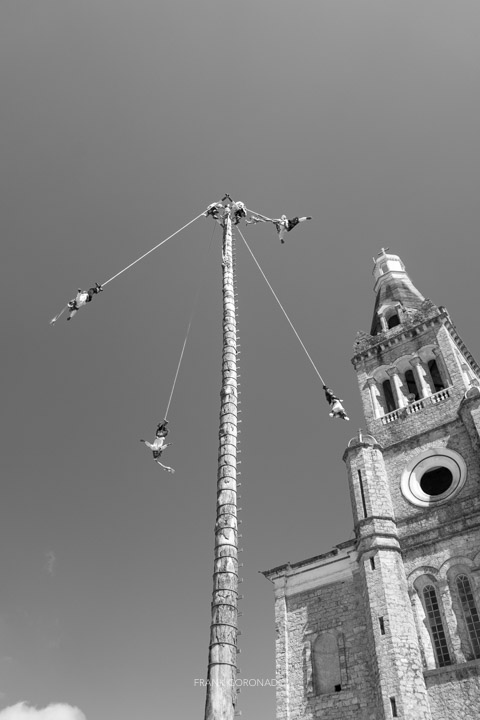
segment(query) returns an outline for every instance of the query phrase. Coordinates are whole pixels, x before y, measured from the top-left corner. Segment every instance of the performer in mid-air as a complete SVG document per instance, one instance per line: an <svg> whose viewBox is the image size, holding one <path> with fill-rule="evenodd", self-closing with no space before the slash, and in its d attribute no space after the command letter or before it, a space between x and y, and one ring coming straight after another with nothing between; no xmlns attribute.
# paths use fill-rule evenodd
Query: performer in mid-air
<svg viewBox="0 0 480 720"><path fill-rule="evenodd" d="M286 215L282 215L281 218L273 220L275 226L280 240L282 244L286 243L284 237L286 232L289 232L300 223L313 218L310 216L299 217L297 216L289 220Z"/></svg>
<svg viewBox="0 0 480 720"><path fill-rule="evenodd" d="M95 286L90 288L86 291L79 289L75 298L71 300L68 304L69 316L66 320L71 320L82 306L92 301L94 295L97 294L103 290L102 286L95 282Z"/></svg>
<svg viewBox="0 0 480 720"><path fill-rule="evenodd" d="M157 425L156 436L157 437L165 437L167 436L169 432L169 428L167 428L167 426L169 421L165 419L162 422Z"/></svg>
<svg viewBox="0 0 480 720"><path fill-rule="evenodd" d="M168 472L173 473L175 472L173 468L167 466L160 462L160 459L165 449L173 443L165 443L165 436L156 436L152 444L144 439L139 440L152 450L152 454L154 459L162 468Z"/></svg>
<svg viewBox="0 0 480 720"><path fill-rule="evenodd" d="M69 310L69 316L66 320L71 320L82 306L92 301L94 295L102 291L103 290L102 286L95 282L95 286L86 291L78 289L77 294L55 317L50 320L50 325L54 325L61 315L67 310Z"/></svg>
<svg viewBox="0 0 480 720"><path fill-rule="evenodd" d="M350 419L346 414L346 412L342 404L343 400L342 400L335 395L332 390L325 385L322 386L325 392L325 397L331 408L330 417L339 418L343 419L347 421Z"/></svg>

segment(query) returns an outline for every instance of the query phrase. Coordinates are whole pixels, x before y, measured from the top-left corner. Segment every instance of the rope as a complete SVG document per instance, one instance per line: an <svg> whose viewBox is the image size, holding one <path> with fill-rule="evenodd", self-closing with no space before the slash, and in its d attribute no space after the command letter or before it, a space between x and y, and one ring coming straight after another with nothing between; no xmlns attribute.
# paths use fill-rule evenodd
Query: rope
<svg viewBox="0 0 480 720"><path fill-rule="evenodd" d="M61 311L54 317L50 320L50 325L54 325L56 322L58 320L68 307L68 303L67 305L63 307Z"/></svg>
<svg viewBox="0 0 480 720"><path fill-rule="evenodd" d="M187 341L191 326L191 320L188 326L186 335L184 341L178 364L168 402L166 411L164 417L165 421L167 419L170 406L177 379L184 353Z"/></svg>
<svg viewBox="0 0 480 720"><path fill-rule="evenodd" d="M261 218L266 221L271 222L273 222L273 219L254 211L248 208L246 208L248 212L252 215L254 215Z"/></svg>
<svg viewBox="0 0 480 720"><path fill-rule="evenodd" d="M111 282L148 255L179 233L206 213L202 212L189 222L151 249L142 255L123 269L110 278L102 284L102 288ZM50 320L50 325L54 325L59 318L65 311L68 307L68 303L55 317Z"/></svg>
<svg viewBox="0 0 480 720"><path fill-rule="evenodd" d="M166 410L164 417L165 421L167 419L178 376L189 335L192 324L198 304L200 292L202 286L199 281L196 293L186 333L177 367ZM211 250L214 236L217 224L215 223L207 253Z"/></svg>
<svg viewBox="0 0 480 720"><path fill-rule="evenodd" d="M142 255L106 281L101 285L104 287L115 279L127 270L143 259L162 245L179 233L185 229L194 222L201 217L204 216L204 212L202 212L193 219L161 242L151 249Z"/></svg>
<svg viewBox="0 0 480 720"><path fill-rule="evenodd" d="M239 233L251 255L272 293L284 315L296 336L298 340L309 360L322 384L325 385L324 381L317 368L300 337L294 326L267 278L256 258L239 227L237 225L236 229Z"/></svg>

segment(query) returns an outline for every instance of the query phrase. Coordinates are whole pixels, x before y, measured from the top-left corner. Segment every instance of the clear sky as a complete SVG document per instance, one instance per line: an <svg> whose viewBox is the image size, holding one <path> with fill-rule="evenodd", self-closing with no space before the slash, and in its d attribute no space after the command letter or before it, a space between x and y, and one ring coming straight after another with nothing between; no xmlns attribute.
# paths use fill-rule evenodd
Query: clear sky
<svg viewBox="0 0 480 720"><path fill-rule="evenodd" d="M273 216L312 215L315 219L296 228L281 246L271 225L244 229L244 234L325 380L345 401L351 423L331 421L318 378L243 244L237 246L242 388L242 497L243 566L240 678L274 679L273 587L258 571L319 554L354 536L342 451L363 423L355 374L350 362L356 331L369 330L373 305L372 258L384 245L401 256L414 283L427 298L446 306L473 355L480 359L478 270L480 263L480 8L477 0L301 0L246 0L242 3L141 0L2 0L0 7L0 188L2 388L0 543L0 720L130 720L134 718L203 717L205 690L195 683L206 674L212 583L221 351L221 254L218 228L211 245L213 222L202 218L112 283L68 324L64 315L53 329L48 320L82 287L104 281L228 192L254 210ZM164 456L176 475L160 470L138 438L152 438L157 421L162 420L197 290L199 299L170 411L172 446ZM274 689L250 686L239 695L243 717L274 720Z"/></svg>

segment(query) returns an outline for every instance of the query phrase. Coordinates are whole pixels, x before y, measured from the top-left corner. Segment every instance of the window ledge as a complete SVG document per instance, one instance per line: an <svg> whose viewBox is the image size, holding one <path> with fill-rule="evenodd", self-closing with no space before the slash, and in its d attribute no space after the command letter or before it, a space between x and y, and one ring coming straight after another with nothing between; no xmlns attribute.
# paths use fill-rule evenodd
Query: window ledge
<svg viewBox="0 0 480 720"><path fill-rule="evenodd" d="M458 680L468 676L480 675L480 659L473 660L458 664L447 665L443 667L426 670L424 670L424 675L425 679L432 678L440 678L437 676L446 676L451 675Z"/></svg>

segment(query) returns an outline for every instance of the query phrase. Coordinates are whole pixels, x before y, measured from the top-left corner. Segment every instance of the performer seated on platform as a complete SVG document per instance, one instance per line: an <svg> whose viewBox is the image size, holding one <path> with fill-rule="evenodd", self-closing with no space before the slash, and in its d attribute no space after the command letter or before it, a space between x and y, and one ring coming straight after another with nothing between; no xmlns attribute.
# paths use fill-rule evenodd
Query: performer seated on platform
<svg viewBox="0 0 480 720"><path fill-rule="evenodd" d="M246 208L244 203L240 201L232 203L233 216L233 220L235 225L239 224L241 218L246 218L247 213Z"/></svg>
<svg viewBox="0 0 480 720"><path fill-rule="evenodd" d="M223 216L223 213L225 209L221 202L216 202L218 203L213 203L208 206L206 212L204 213L206 217L210 216L214 219L221 224Z"/></svg>

